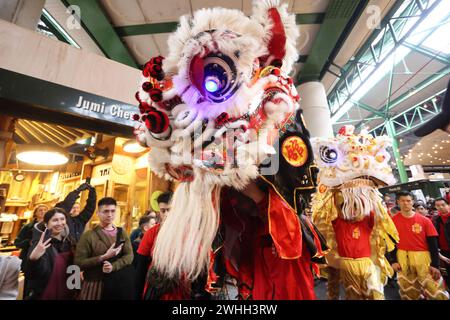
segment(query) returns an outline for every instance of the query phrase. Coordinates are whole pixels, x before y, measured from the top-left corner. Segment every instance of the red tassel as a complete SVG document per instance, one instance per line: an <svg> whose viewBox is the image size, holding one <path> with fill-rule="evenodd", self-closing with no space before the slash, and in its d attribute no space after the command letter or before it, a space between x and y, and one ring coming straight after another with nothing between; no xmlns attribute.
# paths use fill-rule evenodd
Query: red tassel
<svg viewBox="0 0 450 320"><path fill-rule="evenodd" d="M135 95L136 100L139 102L141 102L141 100L139 96L139 92L136 92Z"/></svg>

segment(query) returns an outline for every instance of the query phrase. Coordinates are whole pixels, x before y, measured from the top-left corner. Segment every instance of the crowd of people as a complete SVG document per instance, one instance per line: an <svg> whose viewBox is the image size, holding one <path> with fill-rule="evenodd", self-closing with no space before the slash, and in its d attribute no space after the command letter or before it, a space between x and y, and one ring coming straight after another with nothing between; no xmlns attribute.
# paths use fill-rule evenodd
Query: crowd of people
<svg viewBox="0 0 450 320"><path fill-rule="evenodd" d="M172 192L162 193L157 200L160 211L156 212L149 210L139 219L139 226L128 235L124 229L114 224L117 205L116 200L108 196L97 201L95 189L85 182L54 207L50 209L43 205L36 206L32 221L23 226L14 244L21 249L20 258L22 262L20 267L25 276L24 291L24 299L35 300L128 300L207 299L212 297L205 290L202 279L193 283L181 280L173 283L169 292L159 290L162 286L157 274L152 268L152 252L161 225L170 211ZM448 299L449 276L450 260L450 222L449 218L450 206L446 198L435 199L430 210L429 206L421 202L415 203L414 197L410 192L402 191L396 195L395 204L387 195L384 199L400 238L395 250L386 255L396 273L401 299ZM17 281L18 272L7 272L19 268L14 260L1 259L2 278L0 282L0 295L2 299L16 298L18 289L12 289ZM69 266L79 266L81 287L71 288L67 283ZM83 230L97 208L99 224L90 230ZM366 240L369 241L373 216L367 218L367 228L365 228L366 220L361 222L361 230L368 230ZM89 192L85 207L81 210L77 199L85 189ZM358 273L358 270L342 268L341 273L342 281L345 281L345 272ZM357 278L357 274L348 274L349 281ZM341 226L334 225L335 228L346 229ZM8 285L5 278L12 279Z"/></svg>

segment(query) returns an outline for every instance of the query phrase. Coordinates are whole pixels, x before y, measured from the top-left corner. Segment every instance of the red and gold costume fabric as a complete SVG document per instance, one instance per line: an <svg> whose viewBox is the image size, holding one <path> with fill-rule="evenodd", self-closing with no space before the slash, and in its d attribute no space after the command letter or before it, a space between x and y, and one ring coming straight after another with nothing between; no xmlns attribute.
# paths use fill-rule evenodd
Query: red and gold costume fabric
<svg viewBox="0 0 450 320"><path fill-rule="evenodd" d="M437 232L430 219L427 218L419 214L414 214L410 217L406 217L399 213L392 218L395 225L398 231L400 239L397 247L401 250L410 251L428 251L428 246L426 238L429 237L438 236Z"/></svg>
<svg viewBox="0 0 450 320"><path fill-rule="evenodd" d="M332 222L336 239L338 252L341 257L353 258L354 259L367 257L371 256L370 238L374 223L374 216L373 213L369 216L365 217L360 221L348 221L339 217Z"/></svg>
<svg viewBox="0 0 450 320"><path fill-rule="evenodd" d="M260 300L275 299L280 300L289 299L308 300L315 299L313 276L311 269L313 265L309 246L317 246L315 251L317 256L324 256L321 239L317 235L316 231L300 219L295 212L270 186L267 195L260 203L256 204L250 199L233 189L227 188L222 191L221 211L224 236L223 250L228 272L236 277L238 281L240 299L255 299ZM306 239L302 231L306 227L310 234L316 234L313 240Z"/></svg>

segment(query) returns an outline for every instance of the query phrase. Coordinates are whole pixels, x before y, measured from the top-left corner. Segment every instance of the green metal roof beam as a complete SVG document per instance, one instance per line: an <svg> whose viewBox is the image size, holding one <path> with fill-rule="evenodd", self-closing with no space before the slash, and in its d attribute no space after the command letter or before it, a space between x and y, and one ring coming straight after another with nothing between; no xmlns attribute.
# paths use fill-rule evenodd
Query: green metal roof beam
<svg viewBox="0 0 450 320"><path fill-rule="evenodd" d="M386 119L385 115L381 112L372 107L365 104L361 102L350 99L349 101L354 104L358 106L359 108L363 109L372 113L372 115L376 115L383 119Z"/></svg>
<svg viewBox="0 0 450 320"><path fill-rule="evenodd" d="M404 46L425 56L430 58L431 60L435 60L441 63L448 65L450 65L450 59L447 58L431 51L421 46L412 45L412 44L406 42L402 44L404 45Z"/></svg>
<svg viewBox="0 0 450 320"><path fill-rule="evenodd" d="M358 19L363 7L364 9L368 2L366 1L330 0L323 22L314 42L307 61L299 74L298 82L303 82L320 79L322 71L330 59L330 56L340 48L350 32L349 27Z"/></svg>
<svg viewBox="0 0 450 320"><path fill-rule="evenodd" d="M414 86L413 91L409 91L404 93L390 103L390 109L391 110L407 99L414 94L419 92L435 82L446 76L450 73L450 66L447 66L423 81L423 82L419 83L418 85Z"/></svg>
<svg viewBox="0 0 450 320"><path fill-rule="evenodd" d="M41 16L41 20L47 27L52 34L59 40L75 47L80 48L80 47L73 38L72 39L68 33L62 28L50 14L47 10L44 9L42 14Z"/></svg>
<svg viewBox="0 0 450 320"><path fill-rule="evenodd" d="M117 33L120 37L134 36L166 33L170 33L176 30L179 21L172 21L168 22L155 23L132 25L114 27ZM323 13L309 13L307 14L296 14L295 17L297 25L312 24L320 24L324 20L325 14Z"/></svg>
<svg viewBox="0 0 450 320"><path fill-rule="evenodd" d="M161 23L156 23L146 24L132 25L115 27L117 34L121 37L144 35L155 34L170 33L176 30L178 22L165 22Z"/></svg>
<svg viewBox="0 0 450 320"><path fill-rule="evenodd" d="M310 13L308 14L296 14L295 16L297 25L312 24L319 24L323 23L325 17L325 13Z"/></svg>
<svg viewBox="0 0 450 320"><path fill-rule="evenodd" d="M114 29L97 1L89 0L61 0L68 6L72 5L80 7L81 17L81 21L85 29L103 52L108 58L135 68L138 66L130 53Z"/></svg>

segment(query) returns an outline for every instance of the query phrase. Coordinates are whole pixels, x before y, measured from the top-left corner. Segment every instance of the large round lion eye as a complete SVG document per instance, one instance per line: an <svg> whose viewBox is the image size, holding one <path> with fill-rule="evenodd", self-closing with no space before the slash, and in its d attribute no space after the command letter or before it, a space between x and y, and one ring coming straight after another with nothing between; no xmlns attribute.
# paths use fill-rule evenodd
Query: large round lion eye
<svg viewBox="0 0 450 320"><path fill-rule="evenodd" d="M220 54L212 54L207 56L204 61L204 75L203 84L207 99L213 102L217 102L218 103L223 102L230 98L236 91L240 87L237 78L237 70L233 59L228 56L218 53Z"/></svg>
<svg viewBox="0 0 450 320"><path fill-rule="evenodd" d="M335 148L327 146L321 146L319 150L320 157L323 162L329 164L335 163L338 159L339 156L338 152Z"/></svg>

